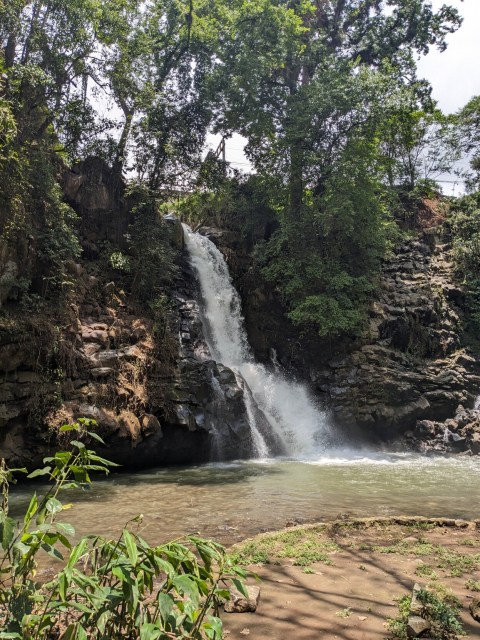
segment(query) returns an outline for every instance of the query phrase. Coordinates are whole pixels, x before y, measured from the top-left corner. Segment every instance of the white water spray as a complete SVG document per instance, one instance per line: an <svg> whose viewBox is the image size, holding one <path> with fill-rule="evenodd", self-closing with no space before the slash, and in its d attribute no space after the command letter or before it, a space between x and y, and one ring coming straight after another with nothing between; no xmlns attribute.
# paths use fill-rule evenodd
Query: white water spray
<svg viewBox="0 0 480 640"><path fill-rule="evenodd" d="M328 427L325 414L314 405L303 385L286 379L280 370L270 371L263 365L255 362L248 342L241 311L241 301L232 283L227 265L222 254L210 240L196 233L184 224L185 239L192 263L198 275L204 305L203 312L206 325L206 336L208 345L214 359L241 374L250 389L257 405L263 411L274 431L281 440L288 454L297 457L309 457L321 448L323 436L327 435ZM258 455L264 456L267 448L258 441L259 433L252 424Z"/></svg>

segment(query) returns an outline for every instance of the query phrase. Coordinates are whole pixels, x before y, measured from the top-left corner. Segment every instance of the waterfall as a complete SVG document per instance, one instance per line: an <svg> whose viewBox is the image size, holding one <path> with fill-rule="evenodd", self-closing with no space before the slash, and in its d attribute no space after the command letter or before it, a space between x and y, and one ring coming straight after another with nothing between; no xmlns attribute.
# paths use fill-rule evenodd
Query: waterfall
<svg viewBox="0 0 480 640"><path fill-rule="evenodd" d="M202 309L206 339L213 358L233 370L243 379L250 390L256 405L263 411L275 434L281 441L288 455L296 457L309 457L323 447L329 430L325 414L317 408L309 396L305 386L287 378L278 366L271 370L262 364L256 362L248 341L241 310L241 300L233 285L225 259L214 243L205 237L193 232L188 226L184 225L185 240L192 264L198 276L203 304ZM259 442L260 433L256 432L255 425L251 425L258 453L261 457L267 450L264 442Z"/></svg>

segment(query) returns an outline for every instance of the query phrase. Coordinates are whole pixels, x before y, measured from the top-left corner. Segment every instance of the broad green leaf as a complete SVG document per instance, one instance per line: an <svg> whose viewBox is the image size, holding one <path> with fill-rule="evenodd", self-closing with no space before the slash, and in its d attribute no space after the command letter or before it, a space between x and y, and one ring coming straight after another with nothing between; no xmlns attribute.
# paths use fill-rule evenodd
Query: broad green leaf
<svg viewBox="0 0 480 640"><path fill-rule="evenodd" d="M70 600L69 603L70 607L72 607L76 609L85 613L92 614L95 612L82 603L74 600Z"/></svg>
<svg viewBox="0 0 480 640"><path fill-rule="evenodd" d="M160 569L164 571L167 575L171 575L174 571L174 568L172 564L156 556L155 557L155 562Z"/></svg>
<svg viewBox="0 0 480 640"><path fill-rule="evenodd" d="M0 526L2 537L2 546L5 551L9 548L13 540L14 536L14 532L16 523L12 518L6 516Z"/></svg>
<svg viewBox="0 0 480 640"><path fill-rule="evenodd" d="M46 542L41 542L41 547L50 555L55 558L59 560L63 560L64 559L62 554L54 547Z"/></svg>
<svg viewBox="0 0 480 640"><path fill-rule="evenodd" d="M52 467L48 466L42 469L38 469L34 471L27 476L29 478L34 478L40 476L49 474L51 470L51 468Z"/></svg>
<svg viewBox="0 0 480 640"><path fill-rule="evenodd" d="M187 575L181 575L179 576L175 576L172 581L175 586L182 592L197 606L199 601L199 592L197 584Z"/></svg>
<svg viewBox="0 0 480 640"><path fill-rule="evenodd" d="M77 640L88 640L88 637L86 632L84 628L81 624L78 624L77 633Z"/></svg>
<svg viewBox="0 0 480 640"><path fill-rule="evenodd" d="M241 594L248 600L249 596L244 583L243 581L235 578L231 578L231 580L235 586L238 592Z"/></svg>
<svg viewBox="0 0 480 640"><path fill-rule="evenodd" d="M156 640L159 636L161 632L157 625L151 623L147 623L142 625L140 632L140 640Z"/></svg>
<svg viewBox="0 0 480 640"><path fill-rule="evenodd" d="M61 487L62 490L76 488L80 488L80 484L74 481L71 481L71 482L63 484Z"/></svg>
<svg viewBox="0 0 480 640"><path fill-rule="evenodd" d="M26 513L24 519L25 530L27 530L31 520L33 517L37 509L37 498L36 493L34 493Z"/></svg>
<svg viewBox="0 0 480 640"><path fill-rule="evenodd" d="M133 580L130 569L127 567L118 565L113 567L112 571L113 575L123 582L126 582L133 585Z"/></svg>
<svg viewBox="0 0 480 640"><path fill-rule="evenodd" d="M25 556L26 555L30 552L31 548L31 547L21 541L17 541L13 546L13 549L18 551L21 556Z"/></svg>
<svg viewBox="0 0 480 640"><path fill-rule="evenodd" d="M84 450L85 448L85 444L81 442L76 440L73 440L69 443L74 446L75 446L80 450Z"/></svg>
<svg viewBox="0 0 480 640"><path fill-rule="evenodd" d="M159 592L158 596L159 610L162 619L165 623L173 610L175 602L173 596L169 594L163 592Z"/></svg>
<svg viewBox="0 0 480 640"><path fill-rule="evenodd" d="M58 430L62 431L66 431L75 430L75 427L72 425L64 425Z"/></svg>
<svg viewBox="0 0 480 640"><path fill-rule="evenodd" d="M62 640L75 640L76 636L76 631L77 625L75 622L74 624L70 624L67 628L62 637Z"/></svg>
<svg viewBox="0 0 480 640"><path fill-rule="evenodd" d="M221 619L217 617L211 616L207 616L211 629L213 630L215 634L215 638L219 640L223 637L223 627Z"/></svg>
<svg viewBox="0 0 480 640"><path fill-rule="evenodd" d="M22 640L22 636L20 634L13 632L0 632L0 638L9 639L14 639L18 638L21 640Z"/></svg>
<svg viewBox="0 0 480 640"><path fill-rule="evenodd" d="M137 565L138 559L138 550L133 537L127 530L123 530L123 536L126 544L127 552L128 556L131 563L134 567Z"/></svg>
<svg viewBox="0 0 480 640"><path fill-rule="evenodd" d="M73 526L71 524L67 523L55 523L54 526L56 529L69 536L74 536L75 534L75 530Z"/></svg>
<svg viewBox="0 0 480 640"><path fill-rule="evenodd" d="M66 596L68 585L68 581L65 572L60 572L58 575L59 594L63 602L64 601L66 600Z"/></svg>
<svg viewBox="0 0 480 640"><path fill-rule="evenodd" d="M87 432L89 436L93 437L95 439L101 443L105 445L105 443L103 439L97 434L93 432Z"/></svg>
<svg viewBox="0 0 480 640"><path fill-rule="evenodd" d="M71 553L67 565L68 569L72 570L83 554L84 554L88 544L86 539L82 539L74 548Z"/></svg>
<svg viewBox="0 0 480 640"><path fill-rule="evenodd" d="M47 510L50 514L54 515L59 512L62 511L63 507L61 502L54 498L51 498L47 501L46 506Z"/></svg>
<svg viewBox="0 0 480 640"><path fill-rule="evenodd" d="M109 466L119 467L120 465L107 460L97 455L96 455L94 451L88 451L88 457L92 460L94 460L101 463L102 464Z"/></svg>
<svg viewBox="0 0 480 640"><path fill-rule="evenodd" d="M227 600L229 600L231 597L230 591L223 589L215 589L215 591L214 593L218 596Z"/></svg>

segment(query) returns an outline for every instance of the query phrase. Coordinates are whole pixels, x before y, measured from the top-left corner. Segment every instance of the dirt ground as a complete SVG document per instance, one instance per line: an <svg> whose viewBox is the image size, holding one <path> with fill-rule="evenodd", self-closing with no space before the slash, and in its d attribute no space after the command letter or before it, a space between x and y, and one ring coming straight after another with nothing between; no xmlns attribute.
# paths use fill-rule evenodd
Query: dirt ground
<svg viewBox="0 0 480 640"><path fill-rule="evenodd" d="M399 597L411 593L415 582L443 596L451 589L462 605L460 617L469 638L480 638L480 624L474 621L468 609L471 599L480 595L472 590L472 582L480 580L480 530L471 525L469 529L431 525L409 526L378 524L366 526L347 522L333 527L294 527L275 534L264 534L237 548L235 560L254 570L261 579L261 584L249 579L248 584L260 584L261 594L256 613L221 613L227 640L242 640L247 637L251 640L381 640L393 637L386 622L386 617L396 617ZM325 551L324 560L308 563L312 553ZM295 562L309 566L305 573L305 566L294 566ZM470 589L464 586L470 578ZM473 588L480 587L479 581Z"/></svg>

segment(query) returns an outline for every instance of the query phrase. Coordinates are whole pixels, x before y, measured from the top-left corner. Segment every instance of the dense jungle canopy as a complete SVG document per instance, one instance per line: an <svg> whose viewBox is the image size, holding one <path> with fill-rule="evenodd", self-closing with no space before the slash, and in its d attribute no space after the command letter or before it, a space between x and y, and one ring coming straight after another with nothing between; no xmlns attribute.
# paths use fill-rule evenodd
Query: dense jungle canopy
<svg viewBox="0 0 480 640"><path fill-rule="evenodd" d="M225 222L235 218L253 238L259 267L281 294L293 323L326 337L354 333L359 329L381 260L424 198L438 193L435 177L451 169L462 154L472 159L472 169L467 177L472 193L477 191L480 141L480 102L476 97L457 115L443 116L432 99L430 85L416 76L416 59L434 47L443 50L462 21L456 9L446 5L435 13L427 0L65 0L0 0L1 81L0 96L0 212L3 242L13 242L20 231L31 234L49 277L42 295L54 295L66 280L65 264L80 253L74 212L64 200L59 184L63 168L93 155L107 163L120 182L123 177L143 192L143 212L154 202L168 202L179 183L193 192L179 205L183 215L199 220L213 212ZM472 318L477 317L478 216L475 195L456 207L461 213L457 253L463 277L472 284ZM246 152L256 172L241 176L210 155L203 159L207 135L210 130L228 137L237 131L248 140ZM170 260L159 244L147 260L158 263L168 280ZM29 279L18 279L13 293L28 304L32 291ZM270 238L255 239L255 225L260 221L272 222ZM148 235L148 216L136 226Z"/></svg>

